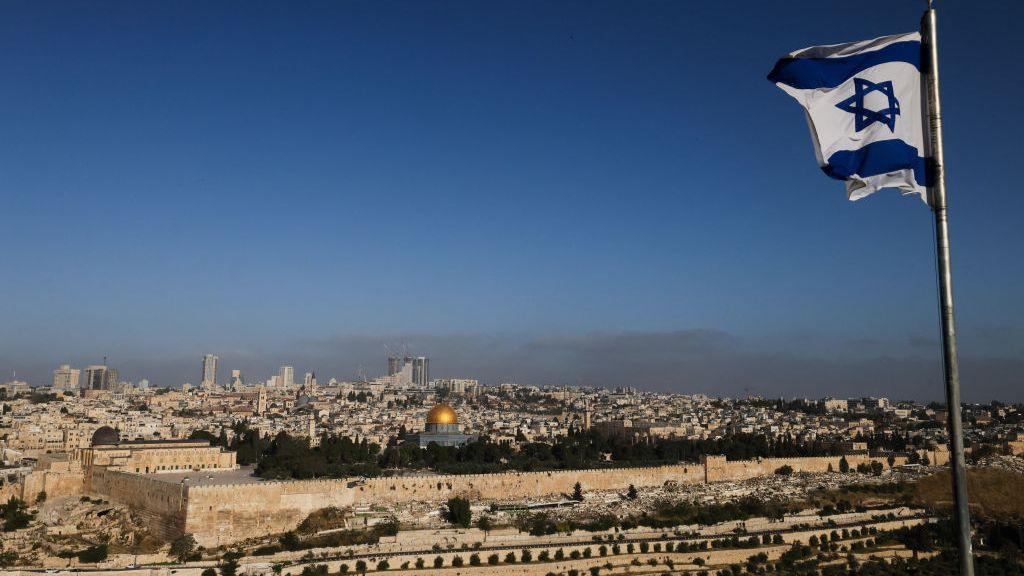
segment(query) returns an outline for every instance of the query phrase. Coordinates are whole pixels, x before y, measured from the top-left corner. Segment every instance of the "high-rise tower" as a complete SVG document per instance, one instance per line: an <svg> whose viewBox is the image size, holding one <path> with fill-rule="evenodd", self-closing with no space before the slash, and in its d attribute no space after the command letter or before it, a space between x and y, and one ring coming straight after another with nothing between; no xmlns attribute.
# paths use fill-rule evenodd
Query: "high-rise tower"
<svg viewBox="0 0 1024 576"><path fill-rule="evenodd" d="M404 363L402 358L398 356L388 356L388 376L392 376L398 373L402 370Z"/></svg>
<svg viewBox="0 0 1024 576"><path fill-rule="evenodd" d="M281 366L279 369L277 385L281 387L286 388L294 386L294 368L291 366Z"/></svg>
<svg viewBox="0 0 1024 576"><path fill-rule="evenodd" d="M90 365L85 368L85 378L82 384L82 388L88 390L105 390L109 384L108 369L106 365Z"/></svg>
<svg viewBox="0 0 1024 576"><path fill-rule="evenodd" d="M68 390L78 388L80 375L80 370L71 368L69 364L62 364L53 374L53 389Z"/></svg>
<svg viewBox="0 0 1024 576"><path fill-rule="evenodd" d="M201 384L203 388L212 388L216 387L217 381L218 356L211 354L207 354L203 357L202 366L202 375Z"/></svg>
<svg viewBox="0 0 1024 576"><path fill-rule="evenodd" d="M426 387L429 382L429 362L428 358L422 356L412 359L412 380L414 385L421 387Z"/></svg>

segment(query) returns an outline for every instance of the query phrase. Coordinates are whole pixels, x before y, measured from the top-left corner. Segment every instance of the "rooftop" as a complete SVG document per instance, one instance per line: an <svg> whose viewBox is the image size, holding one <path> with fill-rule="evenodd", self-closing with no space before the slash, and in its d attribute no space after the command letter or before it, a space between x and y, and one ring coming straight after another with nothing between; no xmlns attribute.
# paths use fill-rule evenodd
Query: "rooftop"
<svg viewBox="0 0 1024 576"><path fill-rule="evenodd" d="M231 484L236 485L262 483L264 479L253 476L254 466L247 466L232 470L212 471L195 471L167 473L142 474L148 478L172 484L178 484L187 478L186 484L190 486L202 486Z"/></svg>

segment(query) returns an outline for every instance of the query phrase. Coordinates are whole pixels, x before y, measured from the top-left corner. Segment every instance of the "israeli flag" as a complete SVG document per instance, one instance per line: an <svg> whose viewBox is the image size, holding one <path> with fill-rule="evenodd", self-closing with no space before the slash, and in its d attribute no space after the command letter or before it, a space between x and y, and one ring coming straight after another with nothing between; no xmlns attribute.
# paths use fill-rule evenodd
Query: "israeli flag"
<svg viewBox="0 0 1024 576"><path fill-rule="evenodd" d="M828 176L846 181L848 199L857 200L886 187L897 187L905 194L919 194L927 203L926 146L921 66L921 35L916 32L845 44L811 47L796 51L778 61L768 78L802 105L806 113L819 165Z"/></svg>

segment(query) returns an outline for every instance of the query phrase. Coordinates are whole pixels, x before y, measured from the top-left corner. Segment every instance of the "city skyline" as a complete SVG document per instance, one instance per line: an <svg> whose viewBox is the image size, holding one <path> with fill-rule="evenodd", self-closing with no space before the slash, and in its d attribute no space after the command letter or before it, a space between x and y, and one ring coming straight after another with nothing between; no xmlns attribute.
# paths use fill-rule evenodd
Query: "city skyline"
<svg viewBox="0 0 1024 576"><path fill-rule="evenodd" d="M814 167L799 110L763 78L775 59L796 47L913 30L921 6L871 0L855 11L806 1L749 10L750 18L735 19L727 6L656 2L637 12L606 2L546 5L462 4L454 13L418 4L310 3L281 20L274 5L254 4L240 17L229 4L185 3L154 8L113 1L92 6L13 3L0 27L0 57L13 86L0 100L13 114L0 151L5 220L0 266L9 272L7 312L0 335L0 371L44 384L62 362L85 368L108 354L126 378L170 384L198 383L193 358L219 349L222 365L261 375L287 361L328 374L352 376L376 362L385 343L409 339L432 358L440 376L556 383L620 384L663 390L798 396L826 385L836 393L895 388L905 398L938 399L942 394L929 217L919 202L889 190L854 205ZM964 399L1021 401L1024 366L1024 257L1011 157L1022 118L997 111L1024 98L1024 82L1011 75L993 89L991 78L1012 67L1014 3L1001 14L950 2L942 21L945 111ZM989 42L983 60L972 46L982 32ZM731 22L728 36L707 22Z"/></svg>
<svg viewBox="0 0 1024 576"><path fill-rule="evenodd" d="M861 379L847 382L826 364L793 357L783 357L721 332L681 332L670 335L623 335L593 334L583 338L562 337L540 341L525 338L518 340L462 336L439 339L405 336L400 342L429 342L446 356L427 355L428 361L442 369L419 384L437 379L472 378L490 386L508 382L539 386L584 386L610 389L628 387L658 392L733 397L800 398L882 396L914 401L942 401L941 388L937 388L939 366L924 353L913 362L889 361L879 364L871 357L850 357L849 366L856 366ZM228 369L246 374L247 385L281 379L282 370L293 374L313 372L342 381L354 382L393 374L391 362L395 341L338 339L326 345L298 350L282 359L235 351L215 355ZM153 386L176 388L185 383L202 385L195 377L197 362L194 358L164 358L161 365L167 372L182 376L154 380L152 372L130 359L116 362L122 380L132 382L145 377ZM1020 402L1019 389L998 390L986 385L964 390L964 402L985 403L991 401ZM576 380L560 380L543 371L544 365L577 364ZM20 371L17 378L33 385L50 385L54 371L68 362L50 365L42 382ZM926 353L937 344L924 340L907 344ZM986 370L969 357L962 361L968 371ZM887 347L887 342L858 342L860 346ZM659 380L655 374L677 372L672 380ZM359 355L349 360L339 359L339 351ZM86 365L72 362L70 368L80 367L85 379ZM807 346L830 346L807 338ZM984 382L997 381L998 373ZM535 370L524 370L523 362ZM422 358L418 353L409 360Z"/></svg>

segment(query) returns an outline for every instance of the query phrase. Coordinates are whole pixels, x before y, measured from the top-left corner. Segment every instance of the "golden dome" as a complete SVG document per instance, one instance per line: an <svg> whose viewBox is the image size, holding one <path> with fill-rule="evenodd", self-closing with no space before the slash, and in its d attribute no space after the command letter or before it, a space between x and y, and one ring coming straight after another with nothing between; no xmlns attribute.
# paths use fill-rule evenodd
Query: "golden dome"
<svg viewBox="0 0 1024 576"><path fill-rule="evenodd" d="M426 424L457 424L457 415L453 409L448 405L443 403L435 406L429 411L426 417Z"/></svg>

